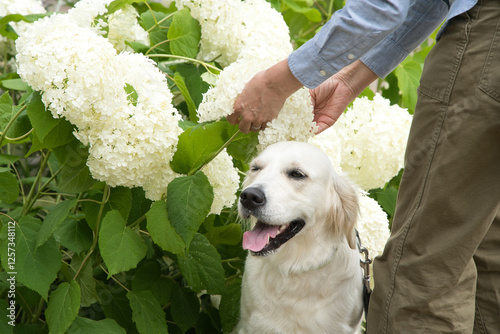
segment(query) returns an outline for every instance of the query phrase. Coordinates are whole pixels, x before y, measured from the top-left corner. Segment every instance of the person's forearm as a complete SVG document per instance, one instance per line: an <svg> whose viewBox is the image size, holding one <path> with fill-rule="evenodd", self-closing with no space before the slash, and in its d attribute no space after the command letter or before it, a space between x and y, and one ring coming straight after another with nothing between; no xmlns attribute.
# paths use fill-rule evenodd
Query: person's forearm
<svg viewBox="0 0 500 334"><path fill-rule="evenodd" d="M379 77L369 68L363 63L359 59L350 65L345 67L340 71L336 75L337 79L343 82L352 92L354 97L359 95L367 87L374 81Z"/></svg>
<svg viewBox="0 0 500 334"><path fill-rule="evenodd" d="M290 69L288 65L288 60L286 59L279 62L266 70L264 74L265 82L266 86L281 96L288 97L298 90L303 86L301 82L294 76Z"/></svg>

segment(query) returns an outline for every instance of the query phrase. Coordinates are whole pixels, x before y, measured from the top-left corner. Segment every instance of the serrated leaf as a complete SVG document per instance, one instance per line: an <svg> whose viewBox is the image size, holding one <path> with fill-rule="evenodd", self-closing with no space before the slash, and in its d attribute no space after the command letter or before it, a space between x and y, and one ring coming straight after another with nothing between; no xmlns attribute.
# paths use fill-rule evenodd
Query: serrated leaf
<svg viewBox="0 0 500 334"><path fill-rule="evenodd" d="M67 219L60 225L58 229L54 231L54 236L57 241L63 246L79 255L82 251L87 251L91 246L93 238L93 234L90 228L84 220Z"/></svg>
<svg viewBox="0 0 500 334"><path fill-rule="evenodd" d="M169 43L162 43L168 40L167 34L169 25L172 20L171 18L167 19L168 14L152 10L148 10L141 14L139 22L142 27L147 31L149 31L149 37L151 46L159 45L152 49L151 53L156 54L156 53L163 54L170 54ZM156 25L160 22L162 22L160 26Z"/></svg>
<svg viewBox="0 0 500 334"><path fill-rule="evenodd" d="M176 254L182 253L185 247L185 243L176 231L172 226L169 220L165 201L156 201L151 207L151 208L146 215L147 219L147 228L154 242L164 250Z"/></svg>
<svg viewBox="0 0 500 334"><path fill-rule="evenodd" d="M184 80L183 76L176 72L173 79L175 83L181 92L182 95L188 107L189 115L191 121L197 122L199 118L198 117L196 113L196 107Z"/></svg>
<svg viewBox="0 0 500 334"><path fill-rule="evenodd" d="M240 243L242 239L242 235L241 224L232 223L224 226L211 227L204 236L209 240L212 245L216 246L220 244L236 245Z"/></svg>
<svg viewBox="0 0 500 334"><path fill-rule="evenodd" d="M137 235L134 231L126 226L126 222L117 210L112 210L106 214L102 221L99 236L99 247L103 259L109 271L109 275L113 275L136 267L140 260L142 260L146 254L146 246L142 238Z"/></svg>
<svg viewBox="0 0 500 334"><path fill-rule="evenodd" d="M170 41L170 49L172 54L190 58L196 58L201 37L201 28L199 23L191 15L188 9L185 8L176 12L173 17L172 22L168 31L167 36Z"/></svg>
<svg viewBox="0 0 500 334"><path fill-rule="evenodd" d="M220 315L222 327L224 333L230 333L238 323L240 315L241 286L241 279L236 279L228 285L225 293L223 294L219 308Z"/></svg>
<svg viewBox="0 0 500 334"><path fill-rule="evenodd" d="M45 314L50 333L65 333L77 315L80 305L80 288L77 282L73 280L70 283L64 282L59 285L56 290L51 293Z"/></svg>
<svg viewBox="0 0 500 334"><path fill-rule="evenodd" d="M97 321L77 316L68 330L66 334L122 334L126 334L126 330L121 327L112 319L105 319Z"/></svg>
<svg viewBox="0 0 500 334"><path fill-rule="evenodd" d="M37 235L41 227L40 220L24 215L16 226L16 259L17 281L40 294L47 301L48 291L51 284L56 278L61 265L62 256L55 241L52 237L40 247L36 247Z"/></svg>
<svg viewBox="0 0 500 334"><path fill-rule="evenodd" d="M225 288L224 277L225 273L221 263L221 258L214 246L201 234L195 234L188 250L183 254L178 254L178 262L179 268L184 277L192 287L194 291L206 290L209 294L220 294L224 292Z"/></svg>
<svg viewBox="0 0 500 334"><path fill-rule="evenodd" d="M69 193L79 193L88 190L96 181L92 176L88 167L84 161L78 165L71 166L67 165L63 166L61 171L57 177L57 188L60 192Z"/></svg>
<svg viewBox="0 0 500 334"><path fill-rule="evenodd" d="M132 291L143 291L147 290L151 291L155 298L159 301L160 305L165 305L171 301L173 289L175 285L174 281L161 275L161 271L159 263L155 260L149 261L140 267L135 273L135 275L132 280Z"/></svg>
<svg viewBox="0 0 500 334"><path fill-rule="evenodd" d="M81 293L81 300L80 305L83 307L87 307L98 301L98 297L96 289L96 280L93 276L93 262L92 258L87 259L86 263L83 263L85 256L79 256L78 254L74 254L70 266L73 276L78 273L76 280L80 287Z"/></svg>
<svg viewBox="0 0 500 334"><path fill-rule="evenodd" d="M184 333L190 328L194 327L198 318L199 314L200 304L199 300L197 296L194 292L189 290L185 288L181 288L177 287L173 293L172 300L172 304L171 311L172 317L177 325L181 328Z"/></svg>
<svg viewBox="0 0 500 334"><path fill-rule="evenodd" d="M38 132L35 128L33 132L32 147L26 155L27 156L31 155L32 153L45 148L48 149L52 149L57 147L62 146L74 140L73 129L73 125L69 122L65 120L61 119L56 126L49 131L41 141L39 138Z"/></svg>
<svg viewBox="0 0 500 334"><path fill-rule="evenodd" d="M36 247L40 246L44 243L51 237L53 233L59 226L67 217L70 210L72 208L76 205L77 201L76 198L72 200L66 200L53 207L49 212L45 218L37 236L37 240Z"/></svg>
<svg viewBox="0 0 500 334"><path fill-rule="evenodd" d="M192 174L215 156L215 155L234 134L238 131L238 127L230 124L226 121L219 121L217 122L202 124L186 130L180 135L176 152L171 162L171 166L174 171L181 174ZM237 138L243 134L239 134Z"/></svg>
<svg viewBox="0 0 500 334"><path fill-rule="evenodd" d="M178 177L168 184L167 191L167 209L168 217L172 225L187 246L189 245L193 237L205 218L208 214L213 201L213 191L207 177L200 171L190 176Z"/></svg>
<svg viewBox="0 0 500 334"><path fill-rule="evenodd" d="M13 203L17 199L19 194L19 190L17 180L17 178L11 173L7 171L5 172L0 172L0 201L8 203Z"/></svg>
<svg viewBox="0 0 500 334"><path fill-rule="evenodd" d="M100 288L98 294L100 300L100 304L106 317L114 320L122 327L127 329L127 334L133 334L138 332L132 320L132 311L130 307L129 301L127 298L125 290L113 289L111 291L105 288Z"/></svg>
<svg viewBox="0 0 500 334"><path fill-rule="evenodd" d="M422 73L422 69L420 64L414 61L410 60L404 60L395 70L395 74L398 80L398 85L402 95L402 106L414 111L417 99L417 89L419 85L420 79Z"/></svg>
<svg viewBox="0 0 500 334"><path fill-rule="evenodd" d="M138 331L143 334L155 333L162 334L168 333L168 330L165 318L165 314L158 302L150 291L131 291L127 293L127 298L129 299L132 312L132 318L137 327Z"/></svg>
<svg viewBox="0 0 500 334"><path fill-rule="evenodd" d="M40 92L34 92L30 100L27 105L27 114L33 127L36 131L37 136L39 141L42 142L49 132L61 122L61 119L54 119L50 111L46 109L44 104L42 101Z"/></svg>

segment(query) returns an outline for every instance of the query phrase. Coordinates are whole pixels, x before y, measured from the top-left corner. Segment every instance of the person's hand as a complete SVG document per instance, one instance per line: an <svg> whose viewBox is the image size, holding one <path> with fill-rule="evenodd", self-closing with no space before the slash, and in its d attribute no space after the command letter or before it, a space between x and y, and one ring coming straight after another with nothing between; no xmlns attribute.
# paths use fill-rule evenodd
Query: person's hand
<svg viewBox="0 0 500 334"><path fill-rule="evenodd" d="M320 85L315 88L310 90L310 94L314 109L314 120L318 126L317 135L334 124L347 107L367 86L377 78L376 74L373 72L360 61L356 61L325 81Z"/></svg>
<svg viewBox="0 0 500 334"><path fill-rule="evenodd" d="M288 67L288 62L284 60L267 69L256 74L246 85L235 101L234 106L234 113L226 117L230 124L238 124L241 131L247 133L251 131L255 132L264 129L267 123L277 117L287 98L301 87L302 85L293 75Z"/></svg>
<svg viewBox="0 0 500 334"><path fill-rule="evenodd" d="M313 107L314 120L318 127L317 135L334 124L351 102L356 98L356 94L350 86L336 75L334 75L315 88L310 90L310 94Z"/></svg>

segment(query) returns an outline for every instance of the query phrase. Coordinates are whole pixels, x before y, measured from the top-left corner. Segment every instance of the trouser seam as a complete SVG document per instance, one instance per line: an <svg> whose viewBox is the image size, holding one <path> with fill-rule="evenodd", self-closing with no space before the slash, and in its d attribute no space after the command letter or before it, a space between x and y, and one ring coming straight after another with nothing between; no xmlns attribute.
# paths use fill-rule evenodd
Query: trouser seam
<svg viewBox="0 0 500 334"><path fill-rule="evenodd" d="M476 302L475 309L475 315L477 328L475 325L474 327L475 329L478 328L480 334L487 334L487 332L483 319L481 315L481 312L478 304Z"/></svg>

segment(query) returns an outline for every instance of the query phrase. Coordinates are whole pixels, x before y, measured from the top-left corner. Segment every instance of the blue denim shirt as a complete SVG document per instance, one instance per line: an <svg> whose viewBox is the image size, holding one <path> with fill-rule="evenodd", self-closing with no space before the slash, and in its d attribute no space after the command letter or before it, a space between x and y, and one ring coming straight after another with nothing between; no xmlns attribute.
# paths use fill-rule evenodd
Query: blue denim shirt
<svg viewBox="0 0 500 334"><path fill-rule="evenodd" d="M385 77L412 51L422 43L446 18L450 19L470 9L476 4L478 0L460 0L450 1L450 7L442 0L348 0L344 8L335 12L331 19L327 22L320 32L289 56L288 61L290 69L297 79L305 86L309 88L314 88L347 65L359 59L380 77Z"/></svg>

